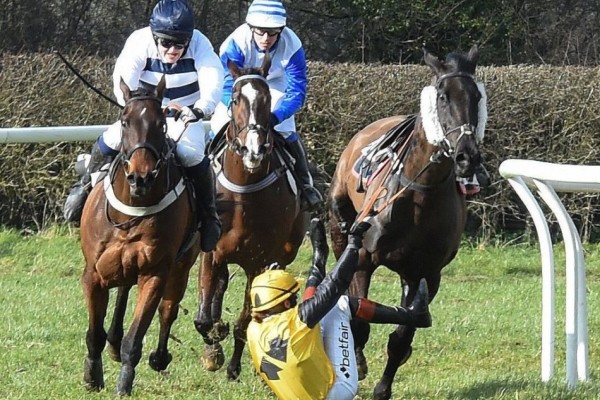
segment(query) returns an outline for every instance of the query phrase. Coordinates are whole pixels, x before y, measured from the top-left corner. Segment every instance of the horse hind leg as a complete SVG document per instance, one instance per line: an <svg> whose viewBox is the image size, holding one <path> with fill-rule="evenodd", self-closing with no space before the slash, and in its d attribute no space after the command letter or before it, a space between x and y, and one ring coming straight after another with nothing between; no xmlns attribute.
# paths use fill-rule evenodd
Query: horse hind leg
<svg viewBox="0 0 600 400"><path fill-rule="evenodd" d="M104 383L102 357L102 351L106 343L106 339L107 335L103 326L107 308L109 295L108 290L101 287L95 276L86 269L82 280L82 284L88 310L88 329L86 335L87 355L84 362L84 382L87 389L91 391L98 391L104 388Z"/></svg>
<svg viewBox="0 0 600 400"><path fill-rule="evenodd" d="M128 298L131 287L127 286L128 287L119 287L112 320L110 328L109 328L107 337L109 354L112 360L119 362L121 361L120 352L121 345L124 334L123 326L125 314L127 306Z"/></svg>

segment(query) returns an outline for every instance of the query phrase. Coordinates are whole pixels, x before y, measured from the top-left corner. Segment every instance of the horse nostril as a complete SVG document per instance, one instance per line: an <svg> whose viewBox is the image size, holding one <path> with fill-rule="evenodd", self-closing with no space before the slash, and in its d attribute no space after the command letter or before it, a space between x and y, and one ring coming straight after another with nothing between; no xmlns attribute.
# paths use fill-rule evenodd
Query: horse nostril
<svg viewBox="0 0 600 400"><path fill-rule="evenodd" d="M131 186L135 185L136 181L135 175L133 174L127 174L126 177L126 179L129 185Z"/></svg>

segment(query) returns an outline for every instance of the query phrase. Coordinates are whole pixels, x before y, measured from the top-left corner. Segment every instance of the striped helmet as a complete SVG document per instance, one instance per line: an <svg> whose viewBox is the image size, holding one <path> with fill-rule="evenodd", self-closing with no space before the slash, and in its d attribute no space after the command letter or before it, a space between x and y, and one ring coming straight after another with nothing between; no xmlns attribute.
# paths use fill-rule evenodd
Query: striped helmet
<svg viewBox="0 0 600 400"><path fill-rule="evenodd" d="M286 24L286 11L281 1L273 0L254 0L249 7L246 19L246 23L253 27L266 28L283 28Z"/></svg>

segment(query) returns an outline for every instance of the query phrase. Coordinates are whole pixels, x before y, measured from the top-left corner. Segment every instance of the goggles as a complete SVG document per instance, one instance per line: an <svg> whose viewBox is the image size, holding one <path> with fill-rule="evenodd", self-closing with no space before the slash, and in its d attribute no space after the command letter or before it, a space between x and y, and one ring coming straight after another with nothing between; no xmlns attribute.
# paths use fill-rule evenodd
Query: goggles
<svg viewBox="0 0 600 400"><path fill-rule="evenodd" d="M189 41L182 41L184 42L171 40L170 39L158 38L157 40L158 44L163 47L167 49L168 49L172 47L176 49L182 49L186 47L189 43Z"/></svg>
<svg viewBox="0 0 600 400"><path fill-rule="evenodd" d="M251 27L252 32L257 35L262 37L266 34L270 37L276 36L282 32L282 28L263 28Z"/></svg>

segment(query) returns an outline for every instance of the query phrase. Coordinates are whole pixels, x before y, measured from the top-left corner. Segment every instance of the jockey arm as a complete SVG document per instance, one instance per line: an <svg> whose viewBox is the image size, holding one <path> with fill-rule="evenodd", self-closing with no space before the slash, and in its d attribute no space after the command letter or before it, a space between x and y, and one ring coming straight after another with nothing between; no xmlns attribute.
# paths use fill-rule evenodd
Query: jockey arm
<svg viewBox="0 0 600 400"><path fill-rule="evenodd" d="M198 80L200 91L200 98L194 103L193 107L202 111L205 117L213 114L217 105L221 98L223 88L224 74L219 58L207 38L202 37L202 40L191 41L190 46L194 45L193 51L196 70L198 74Z"/></svg>
<svg viewBox="0 0 600 400"><path fill-rule="evenodd" d="M242 51L233 39L230 39L221 51L221 55L220 59L223 71L225 71L224 81L221 102L227 106L228 106L231 99L234 80L229 71L227 64L228 60L234 62L239 68L243 68L245 57Z"/></svg>
<svg viewBox="0 0 600 400"><path fill-rule="evenodd" d="M304 104L306 96L307 84L307 69L304 49L301 46L293 55L290 59L285 69L287 84L284 97L279 105L273 112L279 123L289 118L299 111Z"/></svg>
<svg viewBox="0 0 600 400"><path fill-rule="evenodd" d="M299 314L300 318L309 328L313 328L334 306L347 289L352 279L358 260L358 254L359 250L362 246L362 238L367 229L371 226L368 222L361 222L354 231L350 233L348 244L332 271L323 278L325 274L324 267L325 262L319 263L313 261L307 282L307 286L303 297L304 301L299 306ZM319 252L323 253L327 251L320 248L314 248L315 253Z"/></svg>
<svg viewBox="0 0 600 400"><path fill-rule="evenodd" d="M131 90L137 89L140 83L140 77L146 65L146 59L145 48L139 46L139 34L137 31L130 35L116 61L113 73L113 91L118 103L123 106L125 103L120 87L120 83L121 77Z"/></svg>

